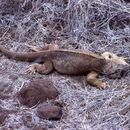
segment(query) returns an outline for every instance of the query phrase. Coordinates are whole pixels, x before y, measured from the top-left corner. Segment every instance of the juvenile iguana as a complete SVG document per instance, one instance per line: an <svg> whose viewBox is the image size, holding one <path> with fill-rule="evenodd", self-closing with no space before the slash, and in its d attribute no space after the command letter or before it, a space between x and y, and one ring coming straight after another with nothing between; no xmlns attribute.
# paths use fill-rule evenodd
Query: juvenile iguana
<svg viewBox="0 0 130 130"><path fill-rule="evenodd" d="M123 73L123 71L128 65L124 59L124 58L118 56L112 53L108 52L104 52L104 53L99 55L89 51L81 50L69 50L61 49L56 45L52 45L52 44L40 49L39 49L33 46L28 46L35 52L23 53L18 53L9 51L1 46L0 47L0 52L1 52L9 58L22 61L35 62L35 63L29 66L27 70L27 72L31 73L36 72L44 74L49 74L53 69L60 73L60 74L75 75L87 75L87 82L92 85L96 86L99 88L104 88L106 87L106 83L96 78L100 74L108 75L106 76L114 78L119 78Z"/></svg>

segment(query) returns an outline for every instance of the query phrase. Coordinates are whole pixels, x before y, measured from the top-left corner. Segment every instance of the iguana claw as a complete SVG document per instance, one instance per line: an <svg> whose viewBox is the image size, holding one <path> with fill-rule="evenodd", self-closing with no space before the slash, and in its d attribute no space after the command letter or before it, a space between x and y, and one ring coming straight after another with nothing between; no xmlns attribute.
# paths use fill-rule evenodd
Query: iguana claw
<svg viewBox="0 0 130 130"><path fill-rule="evenodd" d="M35 65L37 64L31 64L33 65L29 65L26 70L25 73L30 74L31 74L31 75L36 73L36 70Z"/></svg>

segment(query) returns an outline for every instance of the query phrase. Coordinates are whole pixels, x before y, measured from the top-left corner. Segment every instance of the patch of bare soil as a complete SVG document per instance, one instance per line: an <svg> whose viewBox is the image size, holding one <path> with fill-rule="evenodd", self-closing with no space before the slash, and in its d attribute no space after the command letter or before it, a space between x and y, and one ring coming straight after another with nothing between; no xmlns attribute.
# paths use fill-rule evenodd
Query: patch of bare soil
<svg viewBox="0 0 130 130"><path fill-rule="evenodd" d="M35 75L28 75L25 73L26 67L32 63L14 61L0 54L0 129L3 130L74 130L130 130L130 71L127 76L120 79L111 80L106 77L102 77L108 84L106 90L100 90L85 83L86 77L84 76L64 76L55 72L49 75L33 74ZM26 44L33 45L40 47L44 46L46 44L58 44L60 47L70 49L83 49L90 50L97 53L101 53L105 51L109 51L124 57L130 62L130 4L128 0L0 0L0 44L12 51L23 52L30 52ZM45 101L49 106L42 104L41 99L45 96L41 96L37 88L37 84L32 88L28 88L27 97L30 96L29 101L34 101L33 96L38 97L35 102L31 102L31 107L29 107L18 99L17 94L22 90L23 92L23 87L30 82L32 78L35 79L50 79L58 92L60 93L56 100L62 104L62 117L61 114L61 106L57 106L56 104L50 104L49 100ZM59 121L47 120L45 118L49 110L50 111L48 119L58 117ZM41 108L46 106L46 112ZM37 91L39 96L35 95ZM43 86L47 86L43 82ZM23 97L27 95L24 93ZM51 105L54 109L52 111ZM34 93L28 93L29 91Z"/></svg>

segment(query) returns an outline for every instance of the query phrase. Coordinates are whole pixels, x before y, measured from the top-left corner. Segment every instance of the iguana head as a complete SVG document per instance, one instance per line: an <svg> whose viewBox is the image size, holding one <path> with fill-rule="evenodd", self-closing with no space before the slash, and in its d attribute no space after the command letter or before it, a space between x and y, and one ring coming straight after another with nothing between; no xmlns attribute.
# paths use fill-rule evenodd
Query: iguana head
<svg viewBox="0 0 130 130"><path fill-rule="evenodd" d="M105 53L101 54L105 59L106 60L106 64L104 68L104 73L106 74L111 78L120 78L126 74L128 72L125 72L129 70L125 68L128 68L130 66L125 60L125 58L117 56L117 55L110 52L103 52Z"/></svg>

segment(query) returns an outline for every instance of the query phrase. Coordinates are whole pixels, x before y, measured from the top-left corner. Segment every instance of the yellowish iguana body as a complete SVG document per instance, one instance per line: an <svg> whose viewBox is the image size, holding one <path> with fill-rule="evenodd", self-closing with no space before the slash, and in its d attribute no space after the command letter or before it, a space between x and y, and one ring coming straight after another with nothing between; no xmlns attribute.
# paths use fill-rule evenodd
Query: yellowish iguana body
<svg viewBox="0 0 130 130"><path fill-rule="evenodd" d="M1 46L0 47L0 51L9 58L22 61L35 62L37 62L31 65L30 65L27 71L28 72L30 73L35 72L46 74L49 74L54 69L61 74L74 75L87 75L87 80L89 84L96 86L99 88L104 88L106 87L106 83L102 82L101 80L97 79L98 74L104 74L115 78L120 76L123 69L125 69L128 65L122 57L118 57L117 55L107 52L104 53L100 55L94 53L89 51L81 50L70 50L58 49L60 48L56 45L50 45L48 46L44 47L46 48L39 49L33 46L28 46L35 52L25 53L19 53L11 52Z"/></svg>

